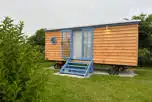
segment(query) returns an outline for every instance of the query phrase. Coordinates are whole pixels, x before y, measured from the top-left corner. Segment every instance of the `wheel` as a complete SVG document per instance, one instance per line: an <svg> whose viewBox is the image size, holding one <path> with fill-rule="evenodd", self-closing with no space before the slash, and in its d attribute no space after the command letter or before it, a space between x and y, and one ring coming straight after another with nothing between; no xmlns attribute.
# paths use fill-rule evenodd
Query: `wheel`
<svg viewBox="0 0 152 102"><path fill-rule="evenodd" d="M120 66L114 65L113 65L111 69L110 67L109 74L114 75L118 75L120 71Z"/></svg>

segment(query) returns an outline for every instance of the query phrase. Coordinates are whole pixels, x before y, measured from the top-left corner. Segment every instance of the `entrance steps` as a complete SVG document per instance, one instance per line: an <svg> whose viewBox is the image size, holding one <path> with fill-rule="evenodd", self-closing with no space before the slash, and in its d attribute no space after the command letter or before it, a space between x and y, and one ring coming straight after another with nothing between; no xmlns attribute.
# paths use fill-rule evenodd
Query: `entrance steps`
<svg viewBox="0 0 152 102"><path fill-rule="evenodd" d="M89 60L78 60L68 59L62 68L61 67L60 73L65 74L69 74L82 76L86 77L89 73L93 72L93 61Z"/></svg>

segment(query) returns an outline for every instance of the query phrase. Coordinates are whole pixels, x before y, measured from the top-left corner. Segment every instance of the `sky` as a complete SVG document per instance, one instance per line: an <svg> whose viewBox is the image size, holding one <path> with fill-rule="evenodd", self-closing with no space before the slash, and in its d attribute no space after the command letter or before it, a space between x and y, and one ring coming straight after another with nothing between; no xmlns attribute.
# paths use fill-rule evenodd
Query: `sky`
<svg viewBox="0 0 152 102"><path fill-rule="evenodd" d="M76 26L87 25L100 24L104 23L120 21L124 18L130 18L135 15L139 15L140 13L144 13L148 14L152 13L152 0L0 0L0 20L7 16L11 17L16 22L21 21L19 20L24 21L25 27L24 26L24 31L27 35L31 35L34 34L37 29L44 28L49 28L53 29L58 28L62 28Z"/></svg>

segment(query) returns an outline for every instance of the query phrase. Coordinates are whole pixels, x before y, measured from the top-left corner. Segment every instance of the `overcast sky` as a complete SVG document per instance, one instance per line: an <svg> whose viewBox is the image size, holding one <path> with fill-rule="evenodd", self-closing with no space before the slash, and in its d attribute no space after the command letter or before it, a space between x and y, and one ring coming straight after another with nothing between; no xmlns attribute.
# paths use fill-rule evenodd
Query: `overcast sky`
<svg viewBox="0 0 152 102"><path fill-rule="evenodd" d="M37 29L42 28L58 28L75 26L93 24L98 24L102 23L113 22L121 20L122 18L126 18L142 13L152 13L152 0L0 0L0 18L3 18L4 16L8 16L12 18L16 21L21 20L23 20L25 24L24 32L28 34L33 34Z"/></svg>

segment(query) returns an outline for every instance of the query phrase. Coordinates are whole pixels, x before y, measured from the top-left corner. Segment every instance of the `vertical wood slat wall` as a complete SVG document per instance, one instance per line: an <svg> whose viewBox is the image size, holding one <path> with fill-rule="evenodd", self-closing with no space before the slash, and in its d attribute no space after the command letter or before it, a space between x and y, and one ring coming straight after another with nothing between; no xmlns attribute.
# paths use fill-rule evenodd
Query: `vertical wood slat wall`
<svg viewBox="0 0 152 102"><path fill-rule="evenodd" d="M95 28L94 31L93 51L93 57L94 63L109 64L123 65L136 66L138 61L138 24L132 24L132 25L114 26L109 27Z"/></svg>
<svg viewBox="0 0 152 102"><path fill-rule="evenodd" d="M45 35L45 59L48 60L60 61L63 60L61 56L62 56L61 53L62 55L61 50L62 50L61 46L61 42L62 38L61 33L60 31L57 31L53 32L46 32ZM54 45L51 44L50 40L52 37L56 37L57 41L58 42Z"/></svg>

